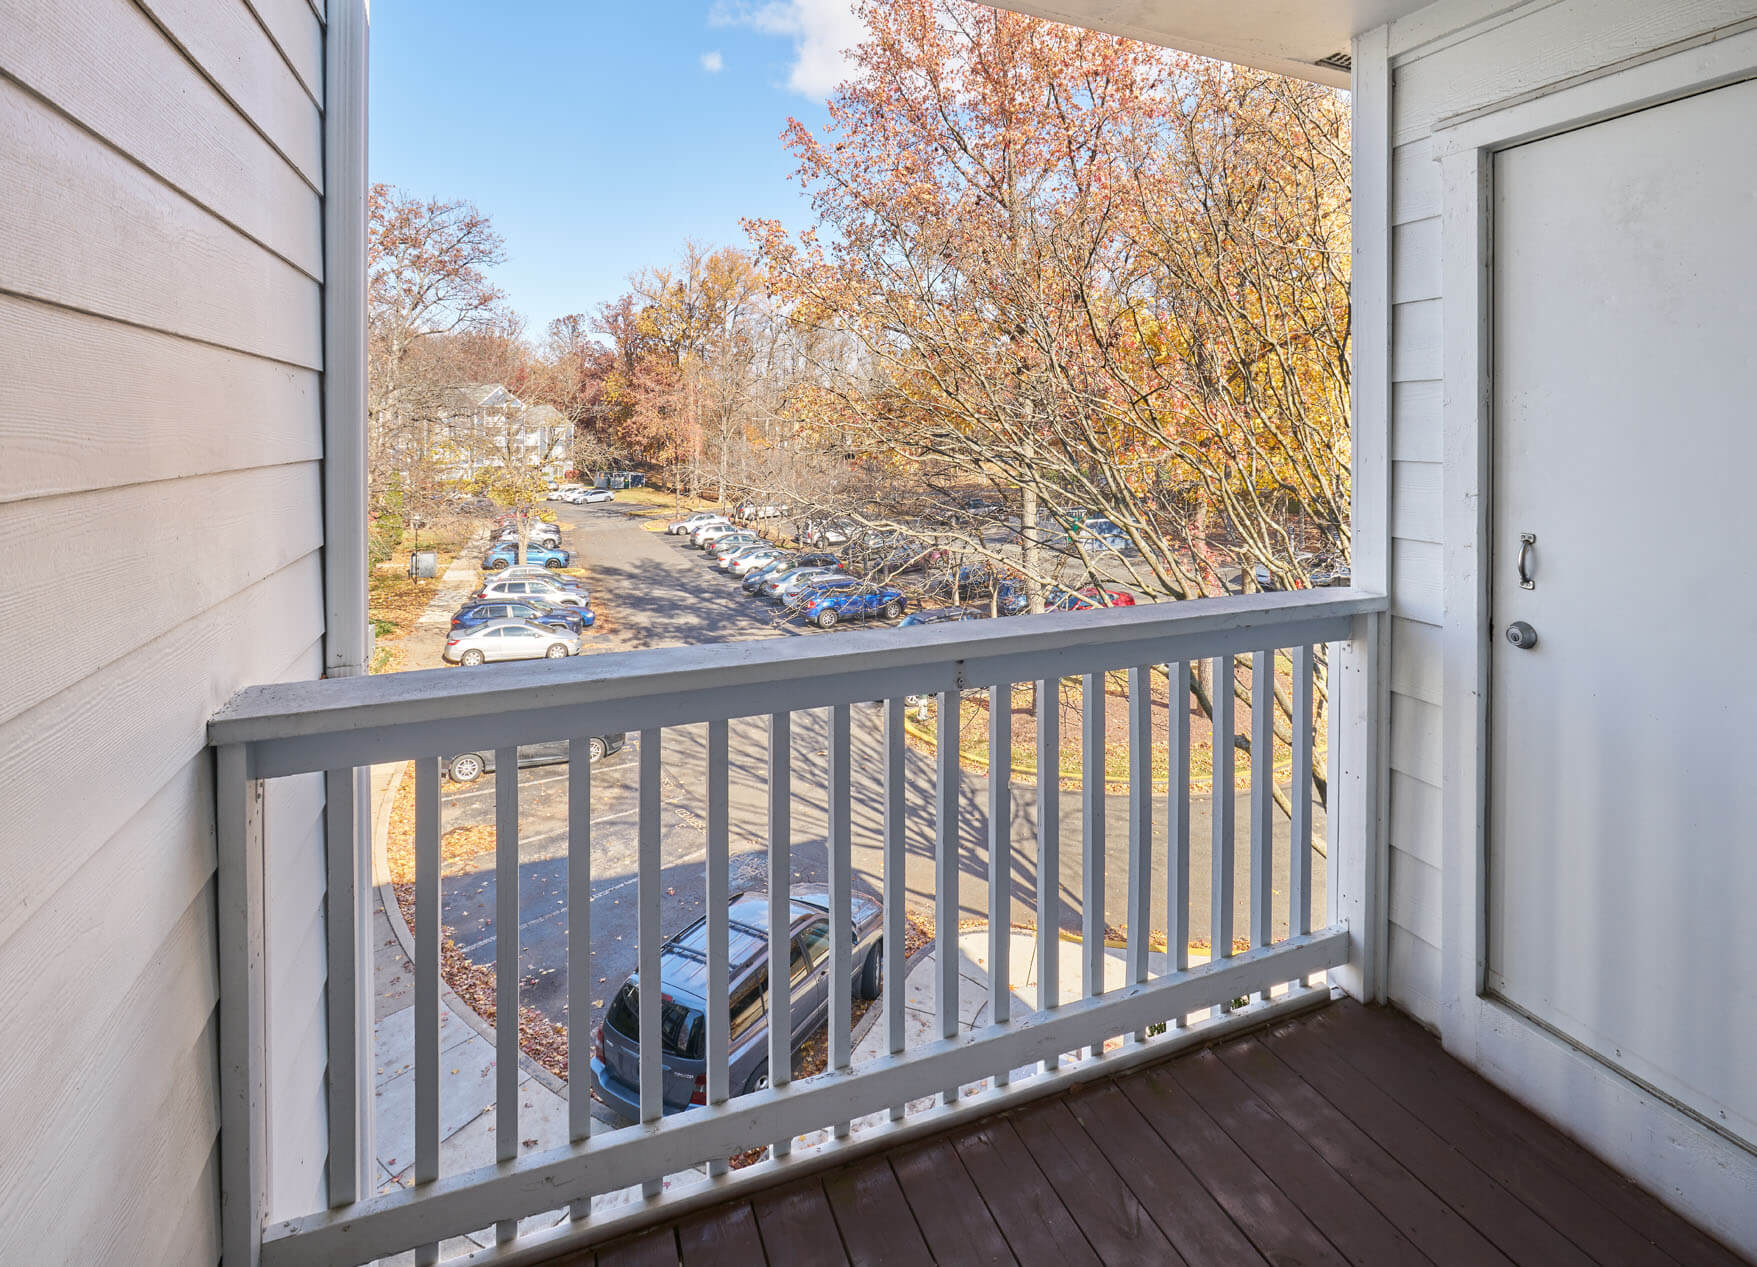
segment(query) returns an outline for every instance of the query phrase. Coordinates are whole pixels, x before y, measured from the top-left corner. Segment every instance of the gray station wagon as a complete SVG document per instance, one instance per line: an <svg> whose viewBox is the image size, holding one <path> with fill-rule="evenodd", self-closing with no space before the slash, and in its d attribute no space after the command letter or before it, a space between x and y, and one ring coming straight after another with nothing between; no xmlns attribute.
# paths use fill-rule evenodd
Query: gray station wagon
<svg viewBox="0 0 1757 1267"><path fill-rule="evenodd" d="M705 916L666 942L660 952L662 1101L664 1112L674 1113L706 1102L707 930ZM760 891L734 894L729 907L729 996L730 1046L728 1086L734 1096L768 1086L768 894ZM829 896L824 886L798 886L791 893L791 1048L794 1054L829 1014ZM632 1121L639 1118L639 975L631 975L615 995L595 1036L591 1070L592 1085L605 1105ZM851 900L853 994L859 998L876 999L882 986L881 907L858 893Z"/></svg>

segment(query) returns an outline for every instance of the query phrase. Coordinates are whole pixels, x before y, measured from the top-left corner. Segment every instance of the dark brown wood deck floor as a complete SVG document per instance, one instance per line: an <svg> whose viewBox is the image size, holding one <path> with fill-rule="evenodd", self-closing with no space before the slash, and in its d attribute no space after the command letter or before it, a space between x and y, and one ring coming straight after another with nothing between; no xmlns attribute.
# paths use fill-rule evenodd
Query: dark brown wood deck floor
<svg viewBox="0 0 1757 1267"><path fill-rule="evenodd" d="M1237 1040L1094 1083L822 1174L804 1178L556 1262L571 1267L733 1267L744 1264L1012 1264L1075 1267L1082 1264L1599 1264L1713 1265L1744 1261L1442 1052L1435 1039L1395 1012L1344 1002Z"/></svg>

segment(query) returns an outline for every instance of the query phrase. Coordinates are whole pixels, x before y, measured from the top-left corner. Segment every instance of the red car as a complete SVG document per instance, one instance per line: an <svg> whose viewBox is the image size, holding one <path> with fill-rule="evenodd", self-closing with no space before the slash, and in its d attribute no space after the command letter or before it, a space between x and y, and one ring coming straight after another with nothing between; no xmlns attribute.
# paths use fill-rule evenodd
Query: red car
<svg viewBox="0 0 1757 1267"><path fill-rule="evenodd" d="M1136 605L1136 597L1124 591L1092 585L1073 591L1058 588L1046 597L1046 610L1086 610L1106 607L1127 607Z"/></svg>

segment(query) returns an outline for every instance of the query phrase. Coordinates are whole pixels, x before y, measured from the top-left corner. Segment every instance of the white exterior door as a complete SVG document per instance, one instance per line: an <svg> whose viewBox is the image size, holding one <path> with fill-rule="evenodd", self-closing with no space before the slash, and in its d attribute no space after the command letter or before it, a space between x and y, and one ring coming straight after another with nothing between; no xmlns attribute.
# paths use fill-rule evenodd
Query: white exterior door
<svg viewBox="0 0 1757 1267"><path fill-rule="evenodd" d="M1487 983L1493 993L1731 1134L1757 1143L1757 404L1757 83L1745 82L1517 147L1495 157L1493 195L1493 409L1490 601L1493 620L1489 720ZM1513 622L1529 623L1537 643L1519 650L1506 637ZM1536 538L1524 553L1529 589L1518 573L1523 533Z"/></svg>

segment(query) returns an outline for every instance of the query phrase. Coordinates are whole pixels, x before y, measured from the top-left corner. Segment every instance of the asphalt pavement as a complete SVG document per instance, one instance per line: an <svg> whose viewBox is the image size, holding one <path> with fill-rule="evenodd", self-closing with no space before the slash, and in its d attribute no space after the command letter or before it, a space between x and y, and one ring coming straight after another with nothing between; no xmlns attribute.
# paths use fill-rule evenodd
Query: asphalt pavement
<svg viewBox="0 0 1757 1267"><path fill-rule="evenodd" d="M586 557L603 628L588 640L586 652L781 636L838 637L841 633L776 626L773 607L750 596L680 539L651 531L615 503L556 508L568 546ZM520 949L525 1001L557 1021L566 1016L566 766L527 769L520 774ZM636 802L639 735L630 735L628 747L595 766L592 791L591 880L592 1021L636 963ZM706 726L663 731L661 811L661 928L668 936L701 914L704 889ZM732 887L766 885L768 720L736 720L731 727ZM795 883L826 881L827 710L793 716L791 872ZM877 704L853 705L852 795L855 884L875 894L882 892L882 721ZM444 879L444 919L456 944L475 962L490 963L496 956L493 856L454 861ZM935 777L931 755L911 749L906 757L906 890L911 907L930 914L934 907ZM987 916L987 779L966 772L959 789L959 908L969 918ZM1015 922L1036 922L1036 787L1015 780L1009 797L1013 848L1008 867ZM1106 796L1102 849L1105 921L1125 923L1128 883L1127 796ZM1060 797L1061 925L1080 928L1084 869L1081 792L1064 790ZM1206 793L1193 798L1191 809L1191 935L1206 940L1210 925L1212 805ZM493 779L444 787L444 829L494 821ZM1249 933L1249 804L1242 786L1236 800L1234 930L1239 937ZM1153 925L1165 928L1165 793L1154 797ZM1287 929L1287 823L1275 822L1276 936ZM1323 911L1323 858L1314 859L1316 910Z"/></svg>

